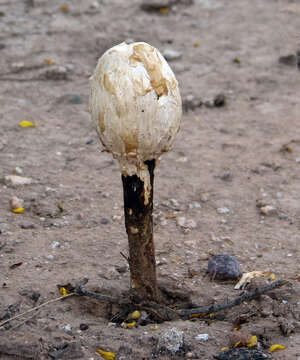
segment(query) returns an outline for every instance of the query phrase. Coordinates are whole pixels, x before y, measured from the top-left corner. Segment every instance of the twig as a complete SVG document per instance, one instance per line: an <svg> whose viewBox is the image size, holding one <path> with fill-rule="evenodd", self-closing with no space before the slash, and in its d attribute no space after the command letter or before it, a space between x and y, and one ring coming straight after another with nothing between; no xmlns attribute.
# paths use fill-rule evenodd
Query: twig
<svg viewBox="0 0 300 360"><path fill-rule="evenodd" d="M71 293L54 299L53 299L46 302L27 311L17 315L1 323L0 322L0 327L1 327L6 324L10 322L23 316L41 308L51 303L53 303L64 299L71 296L76 295L75 293Z"/></svg>
<svg viewBox="0 0 300 360"><path fill-rule="evenodd" d="M116 298L108 295L104 295L86 290L82 285L76 285L74 292L74 294L81 296L86 296L95 298L100 300L107 301L111 303L120 304L120 298Z"/></svg>
<svg viewBox="0 0 300 360"><path fill-rule="evenodd" d="M243 301L250 301L267 292L280 287L288 283L288 280L279 280L267 285L262 287L258 287L253 290L247 294L238 297L226 303L209 305L209 306L198 307L190 309L181 309L176 311L180 317L190 316L192 315L196 317L207 316L208 314L240 305Z"/></svg>
<svg viewBox="0 0 300 360"><path fill-rule="evenodd" d="M40 310L39 308L36 313L27 318L23 321L21 322L9 329L10 331L15 329L23 325L24 324L28 321L32 319L37 315Z"/></svg>

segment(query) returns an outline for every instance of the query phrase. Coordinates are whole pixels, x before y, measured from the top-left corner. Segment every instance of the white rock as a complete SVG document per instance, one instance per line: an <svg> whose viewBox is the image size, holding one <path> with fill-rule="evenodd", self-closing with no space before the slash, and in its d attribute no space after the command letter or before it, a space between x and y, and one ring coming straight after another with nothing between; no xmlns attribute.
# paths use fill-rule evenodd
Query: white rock
<svg viewBox="0 0 300 360"><path fill-rule="evenodd" d="M15 62L11 64L12 71L17 72L21 71L25 66L24 62Z"/></svg>
<svg viewBox="0 0 300 360"><path fill-rule="evenodd" d="M181 52L183 51L179 51L171 49L165 49L163 52L163 57L164 55L165 59L169 61L174 60L181 58L183 53Z"/></svg>
<svg viewBox="0 0 300 360"><path fill-rule="evenodd" d="M90 8L96 9L99 8L100 5L99 5L98 1L92 1L90 5Z"/></svg>
<svg viewBox="0 0 300 360"><path fill-rule="evenodd" d="M178 201L175 199L171 199L169 200L171 205L174 207L178 208L180 206Z"/></svg>
<svg viewBox="0 0 300 360"><path fill-rule="evenodd" d="M208 341L209 335L206 333L202 333L204 334L198 334L195 338L196 340L204 342Z"/></svg>
<svg viewBox="0 0 300 360"><path fill-rule="evenodd" d="M190 209L201 208L201 204L197 202L192 202L194 203L189 204L189 207Z"/></svg>
<svg viewBox="0 0 300 360"><path fill-rule="evenodd" d="M18 167L15 167L15 169L13 171L14 174L18 175L22 175L23 173L23 172L22 168Z"/></svg>
<svg viewBox="0 0 300 360"><path fill-rule="evenodd" d="M186 218L184 217L177 217L176 221L177 225L181 227L185 227L186 222Z"/></svg>
<svg viewBox="0 0 300 360"><path fill-rule="evenodd" d="M15 186L28 185L33 183L33 179L27 177L23 177L16 175L8 175L4 177L4 182L6 185Z"/></svg>
<svg viewBox="0 0 300 360"><path fill-rule="evenodd" d="M165 349L169 351L174 354L180 350L184 343L184 332L174 327L170 329L169 329L163 333L159 340L158 345L159 349Z"/></svg>
<svg viewBox="0 0 300 360"><path fill-rule="evenodd" d="M226 207L221 207L217 209L217 212L220 214L224 214L229 213L229 209Z"/></svg>
<svg viewBox="0 0 300 360"><path fill-rule="evenodd" d="M71 333L72 331L71 325L69 324L68 324L64 326L64 329L66 333Z"/></svg>
<svg viewBox="0 0 300 360"><path fill-rule="evenodd" d="M57 248L61 246L60 242L56 241L57 242L53 242L51 245L52 249L53 249Z"/></svg>
<svg viewBox="0 0 300 360"><path fill-rule="evenodd" d="M197 227L197 224L195 220L191 219L187 219L184 217L178 217L176 220L178 226L189 229L193 229Z"/></svg>
<svg viewBox="0 0 300 360"><path fill-rule="evenodd" d="M197 227L197 224L195 220L191 219L190 219L186 221L185 227L189 229L193 229Z"/></svg>
<svg viewBox="0 0 300 360"><path fill-rule="evenodd" d="M270 205L267 205L260 208L260 213L263 215L267 216L276 215L277 213L277 209L274 207Z"/></svg>

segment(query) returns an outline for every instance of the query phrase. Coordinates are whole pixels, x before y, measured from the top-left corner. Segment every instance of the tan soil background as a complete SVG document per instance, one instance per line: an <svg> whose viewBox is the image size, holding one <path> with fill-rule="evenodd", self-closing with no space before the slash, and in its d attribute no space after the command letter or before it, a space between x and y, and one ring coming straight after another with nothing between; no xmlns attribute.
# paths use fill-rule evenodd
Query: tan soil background
<svg viewBox="0 0 300 360"><path fill-rule="evenodd" d="M184 113L181 128L172 151L163 156L155 174L155 239L159 280L190 292L193 302L202 305L230 300L243 292L234 290L234 282L211 281L205 275L208 259L214 254L225 253L235 256L244 272L256 270L272 271L277 279L295 278L300 275L300 73L296 67L278 63L279 57L300 50L300 2L284 0L196 0L190 5L181 0L169 8L167 13L143 11L139 0L114 0L92 1L0 0L0 100L0 178L12 174L16 167L22 168L22 175L33 179L35 183L16 187L0 183L0 317L3 321L59 296L57 284L75 283L86 275L89 279L87 289L103 289L108 294L118 294L129 288L129 273L125 259L119 253L127 253L127 239L124 226L122 188L118 164L102 151L88 113L88 79L102 53L108 48L125 40L145 41L162 50L171 49L182 52L182 56L169 62L178 79L183 100L192 94L195 99L210 100L222 92L226 97L226 105L221 108L202 106ZM119 359L183 358L210 359L228 344L228 336L237 317L244 313L246 321L241 328L258 337L262 351L276 359L300 359L300 283L292 280L290 284L256 300L224 312L224 319L207 322L202 320L165 322L153 331L151 324L131 329L108 327L109 321L116 310L99 301L76 297L50 304L36 313L29 314L2 327L0 333L0 359L101 359L95 352L99 348L113 351ZM157 353L159 339L172 326L184 332L185 351L174 355ZM10 211L9 200L14 195L24 200L24 213L15 215ZM261 216L257 202L275 207L276 214ZM274 343L283 344L287 349L269 354L268 347ZM25 119L35 122L35 128L20 128L17 123ZM206 343L194 338L203 333L210 335ZM179 217L186 217L186 227L178 225ZM79 330L82 323L89 325L88 330ZM282 322L291 330L282 331ZM64 346L68 349L53 357Z"/></svg>

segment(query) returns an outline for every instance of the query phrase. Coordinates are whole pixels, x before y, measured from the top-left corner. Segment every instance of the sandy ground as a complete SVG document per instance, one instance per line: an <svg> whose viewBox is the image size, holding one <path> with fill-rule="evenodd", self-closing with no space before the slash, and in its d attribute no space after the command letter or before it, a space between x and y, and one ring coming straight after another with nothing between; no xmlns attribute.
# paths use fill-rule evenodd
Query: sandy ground
<svg viewBox="0 0 300 360"><path fill-rule="evenodd" d="M169 60L179 82L183 100L189 99L209 101L222 92L227 99L223 107L197 106L184 113L180 132L172 150L163 156L155 174L155 239L159 280L190 293L193 303L201 305L227 301L245 292L235 290L233 281L212 281L205 275L208 259L215 254L226 253L235 257L244 272L258 270L273 272L276 279L294 279L300 275L300 102L300 74L295 65L279 64L278 57L296 53L299 48L299 27L300 5L298 1L252 0L212 0L178 1L166 11L143 11L139 0L86 1L0 0L0 135L0 178L16 172L33 180L33 184L18 186L0 183L0 316L1 322L59 296L57 284L75 283L86 276L90 279L86 288L116 295L129 288L129 270L120 252L127 254L127 239L124 226L122 188L118 164L102 151L88 113L88 79L102 53L108 48L125 40L146 41L163 51L170 49L182 52L181 58ZM223 312L219 320L179 320L125 329L107 325L117 310L104 302L76 297L53 303L2 326L0 333L0 359L99 359L96 350L100 348L114 352L117 359L156 359L179 358L210 359L228 345L228 339L238 318L243 318L242 329L258 337L260 350L274 359L300 359L300 283L290 280L289 284L258 299ZM184 333L179 353L162 353L159 342L172 327ZM9 202L13 195L24 200L24 213L11 213ZM36 127L22 128L18 125L23 119L34 122ZM271 354L268 349L274 343L287 347ZM269 215L260 214L263 204L274 208ZM200 334L208 334L208 341L202 342L195 338ZM268 276L260 282L268 284Z"/></svg>

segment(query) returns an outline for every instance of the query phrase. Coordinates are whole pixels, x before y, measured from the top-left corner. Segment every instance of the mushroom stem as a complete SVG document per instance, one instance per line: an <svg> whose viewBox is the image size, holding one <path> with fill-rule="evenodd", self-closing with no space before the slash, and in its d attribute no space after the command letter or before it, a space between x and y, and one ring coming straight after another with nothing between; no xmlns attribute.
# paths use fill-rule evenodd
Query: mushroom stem
<svg viewBox="0 0 300 360"><path fill-rule="evenodd" d="M153 239L153 218L152 214L153 208L153 187L155 160L144 161L149 171L151 188L150 192L149 201L145 202L144 182L136 175L130 176L122 175L122 179L124 195L124 206L126 231L128 235L129 249L129 261L131 280L131 287L137 290L138 294L143 298L148 298L155 301L159 299L156 275L156 268L155 253Z"/></svg>

